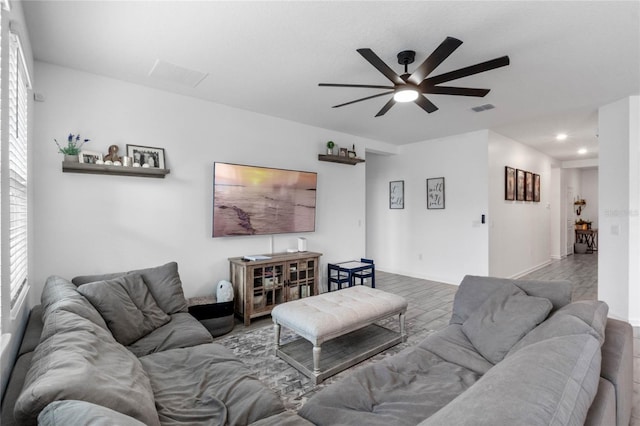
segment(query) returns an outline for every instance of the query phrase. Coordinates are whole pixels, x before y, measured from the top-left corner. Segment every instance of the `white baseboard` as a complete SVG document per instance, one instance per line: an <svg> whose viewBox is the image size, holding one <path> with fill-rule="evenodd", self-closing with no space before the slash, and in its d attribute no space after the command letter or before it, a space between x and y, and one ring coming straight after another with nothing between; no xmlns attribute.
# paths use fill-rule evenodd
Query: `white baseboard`
<svg viewBox="0 0 640 426"><path fill-rule="evenodd" d="M515 274L509 277L511 279L518 279L525 275L526 275L547 266L551 263L551 259L547 261L521 272Z"/></svg>

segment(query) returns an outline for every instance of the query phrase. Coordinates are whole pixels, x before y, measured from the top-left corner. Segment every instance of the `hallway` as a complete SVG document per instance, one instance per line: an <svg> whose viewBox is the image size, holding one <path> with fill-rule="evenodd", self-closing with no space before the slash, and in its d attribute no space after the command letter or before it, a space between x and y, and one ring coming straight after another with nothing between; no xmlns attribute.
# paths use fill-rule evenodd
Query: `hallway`
<svg viewBox="0 0 640 426"><path fill-rule="evenodd" d="M556 260L544 267L520 278L521 279L544 280L568 280L572 282L572 300L597 300L598 256L596 252L591 254L575 254L567 257L561 260Z"/></svg>

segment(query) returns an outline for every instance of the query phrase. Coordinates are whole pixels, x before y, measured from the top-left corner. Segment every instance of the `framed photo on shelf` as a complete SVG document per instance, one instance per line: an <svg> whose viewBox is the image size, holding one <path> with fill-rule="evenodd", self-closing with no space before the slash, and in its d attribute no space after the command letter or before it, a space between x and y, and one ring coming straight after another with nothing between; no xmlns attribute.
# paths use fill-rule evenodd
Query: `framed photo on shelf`
<svg viewBox="0 0 640 426"><path fill-rule="evenodd" d="M404 209L404 181L391 181L389 184L389 209Z"/></svg>
<svg viewBox="0 0 640 426"><path fill-rule="evenodd" d="M516 172L516 200L519 201L524 201L525 199L525 171L523 170L517 169Z"/></svg>
<svg viewBox="0 0 640 426"><path fill-rule="evenodd" d="M533 173L531 172L525 172L525 201L533 201Z"/></svg>
<svg viewBox="0 0 640 426"><path fill-rule="evenodd" d="M427 209L445 209L445 182L444 177L439 177L437 178L431 178L426 180L427 188Z"/></svg>
<svg viewBox="0 0 640 426"><path fill-rule="evenodd" d="M516 170L511 167L505 166L505 200L511 201L515 200L516 192Z"/></svg>
<svg viewBox="0 0 640 426"><path fill-rule="evenodd" d="M536 202L540 202L541 188L540 189L541 183L541 178L539 174L534 174L533 193L533 201Z"/></svg>
<svg viewBox="0 0 640 426"><path fill-rule="evenodd" d="M348 155L348 149L346 148L340 148L339 151L339 156L343 157L347 157Z"/></svg>
<svg viewBox="0 0 640 426"><path fill-rule="evenodd" d="M103 155L101 152L85 150L82 150L79 155L79 161L80 163L91 164L95 164L97 160L98 161L102 161L103 159Z"/></svg>
<svg viewBox="0 0 640 426"><path fill-rule="evenodd" d="M147 164L149 168L156 168L165 169L164 149L152 147L134 145L126 144L126 155L133 158L133 164L138 163L141 167Z"/></svg>

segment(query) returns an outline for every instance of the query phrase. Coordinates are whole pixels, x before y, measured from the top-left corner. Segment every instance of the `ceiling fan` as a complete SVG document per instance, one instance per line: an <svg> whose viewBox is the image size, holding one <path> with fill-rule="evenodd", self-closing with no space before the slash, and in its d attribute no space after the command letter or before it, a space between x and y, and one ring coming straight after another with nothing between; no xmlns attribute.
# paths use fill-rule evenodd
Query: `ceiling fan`
<svg viewBox="0 0 640 426"><path fill-rule="evenodd" d="M365 59L393 83L393 86L375 85L341 84L320 83L319 86L330 87L347 87L385 89L391 90L385 92L333 106L333 109L382 96L393 94L393 96L375 116L378 117L383 115L398 102L414 102L429 114L439 109L423 95L425 94L441 94L463 96L484 97L491 89L485 89L443 86L439 86L439 84L509 65L509 56L504 56L432 77L427 76L461 45L462 41L452 37L447 37L416 70L409 74L406 67L415 61L415 51L408 50L400 52L397 56L399 64L404 65L404 74L398 75L374 53L370 48L356 49Z"/></svg>

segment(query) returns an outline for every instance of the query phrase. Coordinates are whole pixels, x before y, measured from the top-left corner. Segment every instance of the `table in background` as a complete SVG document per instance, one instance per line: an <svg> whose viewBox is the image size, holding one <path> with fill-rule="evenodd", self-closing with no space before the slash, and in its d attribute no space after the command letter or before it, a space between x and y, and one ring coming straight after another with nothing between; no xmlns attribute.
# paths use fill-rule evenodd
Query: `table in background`
<svg viewBox="0 0 640 426"><path fill-rule="evenodd" d="M350 287L355 286L355 279L360 279L360 284L363 284L364 278L371 278L371 288L375 288L375 265L373 260L363 258L359 261L354 260L332 264L328 263L328 291L331 291L331 284L334 283L337 285L337 290L342 289L342 284L345 283Z"/></svg>
<svg viewBox="0 0 640 426"><path fill-rule="evenodd" d="M598 229L589 229L583 230L575 229L575 239L576 243L587 243L587 252L591 253L598 250Z"/></svg>

